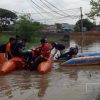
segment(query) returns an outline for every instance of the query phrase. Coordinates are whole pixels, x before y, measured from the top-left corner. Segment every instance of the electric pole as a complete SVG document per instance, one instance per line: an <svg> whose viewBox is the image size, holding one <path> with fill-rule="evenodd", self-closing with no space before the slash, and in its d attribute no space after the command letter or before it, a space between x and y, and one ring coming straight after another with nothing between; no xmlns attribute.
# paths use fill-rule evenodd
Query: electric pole
<svg viewBox="0 0 100 100"><path fill-rule="evenodd" d="M81 27L82 39L81 50L81 54L83 51L83 16L82 11L82 7L80 7L81 19L81 26L79 27Z"/></svg>

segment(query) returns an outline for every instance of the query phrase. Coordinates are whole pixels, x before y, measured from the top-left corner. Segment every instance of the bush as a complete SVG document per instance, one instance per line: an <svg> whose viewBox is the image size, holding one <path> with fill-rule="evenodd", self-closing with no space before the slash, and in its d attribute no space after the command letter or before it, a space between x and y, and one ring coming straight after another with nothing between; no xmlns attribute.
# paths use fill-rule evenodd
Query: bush
<svg viewBox="0 0 100 100"><path fill-rule="evenodd" d="M42 27L42 26L39 22L35 22L27 15L23 15L25 16L20 16L19 20L16 22L15 26L15 30L16 34L21 35L23 39L24 38L25 38L29 41L31 41L31 36L33 36L34 37L36 32L40 30Z"/></svg>

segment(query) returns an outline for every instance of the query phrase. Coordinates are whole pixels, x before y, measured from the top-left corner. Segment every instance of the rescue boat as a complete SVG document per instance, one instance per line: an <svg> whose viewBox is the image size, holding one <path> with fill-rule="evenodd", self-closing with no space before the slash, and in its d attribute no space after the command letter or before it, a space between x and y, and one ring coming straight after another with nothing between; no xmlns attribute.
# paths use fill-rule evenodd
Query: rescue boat
<svg viewBox="0 0 100 100"><path fill-rule="evenodd" d="M100 56L85 56L83 57L79 57L70 59L61 64L61 65L66 66L76 66L89 65L99 65L100 63Z"/></svg>
<svg viewBox="0 0 100 100"><path fill-rule="evenodd" d="M24 68L25 63L23 59L19 57L15 57L5 62L0 68L0 74L5 75L10 73L16 70L21 70L25 68L25 66ZM38 72L42 74L46 74L47 73L51 70L52 62L52 56L50 56L48 60L40 63L38 67Z"/></svg>
<svg viewBox="0 0 100 100"><path fill-rule="evenodd" d="M18 69L23 69L23 65L24 63L22 58L18 57L16 57L12 58L12 59L5 62L0 68L0 74L4 74L2 75L7 74L8 74Z"/></svg>
<svg viewBox="0 0 100 100"><path fill-rule="evenodd" d="M2 64L6 62L7 61L5 57L4 58L4 53L0 53L0 64Z"/></svg>
<svg viewBox="0 0 100 100"><path fill-rule="evenodd" d="M38 67L38 72L42 74L45 74L51 71L52 65L52 60L53 56L51 54L47 61L41 62Z"/></svg>
<svg viewBox="0 0 100 100"><path fill-rule="evenodd" d="M100 56L100 52L82 52L84 53L79 53L76 55L74 56L78 57L82 57L93 56ZM60 61L65 61L71 59L70 57L66 55L67 56L59 57L55 60L59 62Z"/></svg>

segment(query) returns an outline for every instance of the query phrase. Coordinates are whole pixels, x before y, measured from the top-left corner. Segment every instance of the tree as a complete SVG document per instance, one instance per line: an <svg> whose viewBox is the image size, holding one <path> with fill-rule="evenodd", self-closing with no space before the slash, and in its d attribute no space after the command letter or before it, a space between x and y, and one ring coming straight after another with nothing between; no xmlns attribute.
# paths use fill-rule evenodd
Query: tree
<svg viewBox="0 0 100 100"><path fill-rule="evenodd" d="M17 18L17 16L14 12L4 9L0 8L0 24L1 30L6 30L6 28L7 28L11 25L11 21L13 24Z"/></svg>
<svg viewBox="0 0 100 100"><path fill-rule="evenodd" d="M90 1L91 9L91 10L89 14L87 14L90 18L94 18L94 16L100 16L100 0L92 0Z"/></svg>
<svg viewBox="0 0 100 100"><path fill-rule="evenodd" d="M88 31L89 31L96 25L93 23L88 19L84 19L82 20L83 24L83 28L84 26L87 30ZM78 20L76 23L75 28L74 26L75 31L76 31L80 32L81 30L81 20Z"/></svg>
<svg viewBox="0 0 100 100"><path fill-rule="evenodd" d="M38 22L33 21L30 17L31 16L25 15L21 16L20 16L19 20L16 22L15 26L15 30L16 34L20 35L24 38L26 38L29 42L31 39L31 37L35 34L33 33L39 32L42 27L42 25Z"/></svg>

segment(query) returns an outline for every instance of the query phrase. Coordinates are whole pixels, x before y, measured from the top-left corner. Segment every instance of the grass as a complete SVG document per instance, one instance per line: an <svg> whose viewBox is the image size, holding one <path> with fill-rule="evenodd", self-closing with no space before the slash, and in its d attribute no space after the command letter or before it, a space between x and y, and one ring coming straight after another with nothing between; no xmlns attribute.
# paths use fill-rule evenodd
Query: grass
<svg viewBox="0 0 100 100"><path fill-rule="evenodd" d="M40 42L41 37L37 36L34 37L33 35L31 38L31 41L28 43L27 48L34 47L36 47ZM14 35L4 34L0 34L0 44L2 44L8 42L10 37L14 37Z"/></svg>
<svg viewBox="0 0 100 100"><path fill-rule="evenodd" d="M6 33L6 35L2 34L0 34L0 44L8 42L9 38L10 36L11 38L11 35L7 35Z"/></svg>
<svg viewBox="0 0 100 100"><path fill-rule="evenodd" d="M31 41L28 43L27 48L34 47L38 46L40 43L40 39L45 35L34 35L36 36L31 36ZM4 33L0 34L0 44L2 44L8 42L9 38L12 36L14 37L13 33L11 36L11 34L2 34ZM47 36L49 42L52 40L57 42L61 40L57 37L59 36L55 36L51 35L49 36Z"/></svg>
<svg viewBox="0 0 100 100"><path fill-rule="evenodd" d="M98 94L96 98L96 100L100 100L100 94Z"/></svg>

